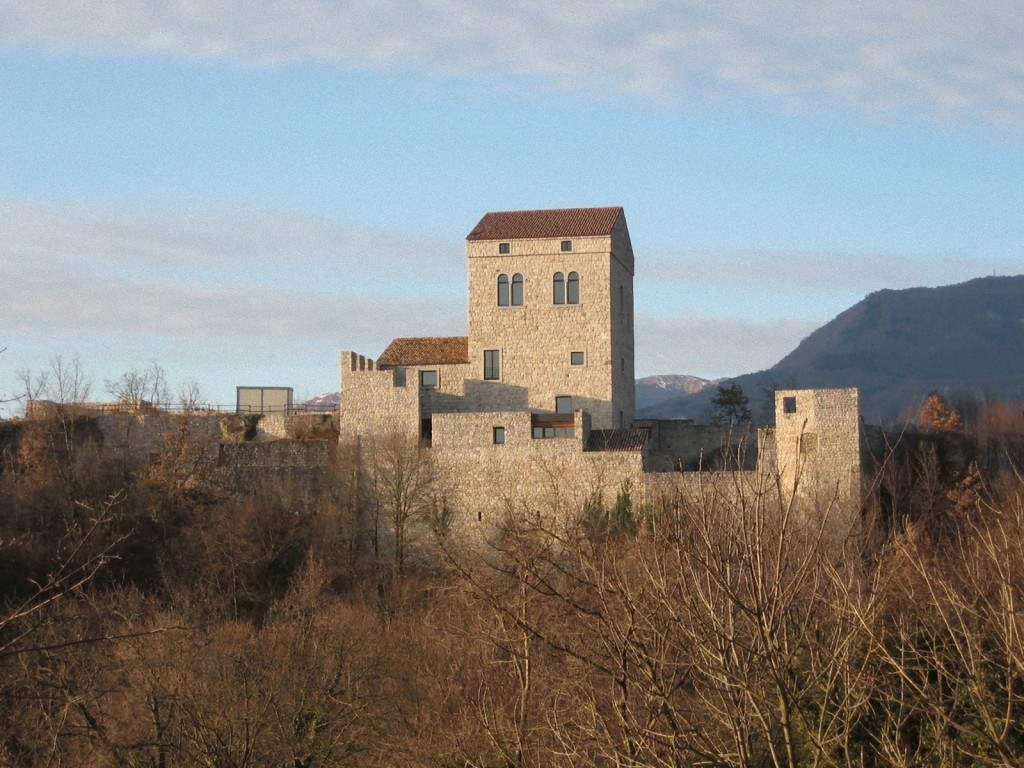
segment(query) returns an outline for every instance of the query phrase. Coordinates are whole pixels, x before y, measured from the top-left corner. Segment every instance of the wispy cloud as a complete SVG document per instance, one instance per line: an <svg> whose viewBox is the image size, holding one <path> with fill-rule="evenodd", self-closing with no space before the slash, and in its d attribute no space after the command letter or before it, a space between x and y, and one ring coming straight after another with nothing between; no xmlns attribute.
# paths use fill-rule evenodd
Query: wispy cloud
<svg viewBox="0 0 1024 768"><path fill-rule="evenodd" d="M639 376L668 372L689 374L709 378L738 375L770 367L795 348L799 342L819 326L821 322L799 319L768 320L759 321L735 317L707 317L692 315L662 318L639 315L636 320L635 332L637 349L636 368Z"/></svg>
<svg viewBox="0 0 1024 768"><path fill-rule="evenodd" d="M168 3L164 0L7 0L0 15L0 45L57 51L83 51L105 55L140 54L234 61L252 67L313 60L361 69L390 70L414 69L445 75L527 80L543 87L596 94L678 99L756 98L794 108L851 110L873 116L906 112L942 121L996 125L1017 129L1024 123L1024 6L1002 0L979 0L969 3L928 0L866 0L856 3L824 3L814 0L642 0L627 4L606 0L577 4L533 0L504 4L489 0L198 0Z"/></svg>
<svg viewBox="0 0 1024 768"><path fill-rule="evenodd" d="M0 200L0 284L8 289L0 303L0 325L9 334L68 340L89 337L92 348L186 344L196 354L222 358L224 349L244 360L246 346L259 345L289 352L297 362L308 345L317 345L321 368L332 369L334 354L344 347L375 356L396 336L463 334L466 329L465 265L462 237L449 240L396 231L371 230L342 221L253 205L153 206ZM733 375L773 365L812 330L871 290L956 281L1013 265L892 255L752 252L665 252L638 255L637 370L643 374L677 372L708 376ZM772 309L767 298L773 293L791 297ZM40 348L37 358L75 347L66 343L59 349ZM815 298L828 295L829 305L815 304Z"/></svg>
<svg viewBox="0 0 1024 768"><path fill-rule="evenodd" d="M364 229L341 222L246 206L226 206L200 211L174 207L154 208L0 201L0 216L6 223L0 238L0 283L11 288L0 305L0 324L12 329L50 329L57 333L97 331L125 335L156 334L261 339L275 344L327 338L375 353L395 335L419 333L456 333L464 331L464 268L461 243Z"/></svg>
<svg viewBox="0 0 1024 768"><path fill-rule="evenodd" d="M896 289L912 287L945 285L991 274L1007 275L1020 273L1024 265L1020 259L983 258L948 254L852 253L821 251L773 251L749 249L660 251L647 254L645 270L676 285L694 285L704 289L720 289L744 285L757 292L769 292L784 295L804 295L811 291L835 292L861 294L884 288Z"/></svg>

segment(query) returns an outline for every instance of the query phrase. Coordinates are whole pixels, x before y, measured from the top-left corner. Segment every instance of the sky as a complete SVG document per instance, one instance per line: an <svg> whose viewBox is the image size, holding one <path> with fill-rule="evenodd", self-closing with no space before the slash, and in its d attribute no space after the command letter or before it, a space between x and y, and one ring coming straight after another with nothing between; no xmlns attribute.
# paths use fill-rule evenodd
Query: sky
<svg viewBox="0 0 1024 768"><path fill-rule="evenodd" d="M157 363L176 387L195 382L209 403L231 405L238 385L292 386L300 399L338 389L338 352L347 348L376 358L393 337L466 333L465 238L485 211L623 205L636 255L636 375L680 373L715 378L768 368L816 328L873 291L1024 272L1024 3L997 1L862 0L856 3L759 0L595 0L588 2L449 0L0 0L0 377L0 400L18 396L22 372L46 371L54 358L77 359L93 381L92 399L109 399L106 382ZM0 405L0 415L20 412L17 402Z"/></svg>

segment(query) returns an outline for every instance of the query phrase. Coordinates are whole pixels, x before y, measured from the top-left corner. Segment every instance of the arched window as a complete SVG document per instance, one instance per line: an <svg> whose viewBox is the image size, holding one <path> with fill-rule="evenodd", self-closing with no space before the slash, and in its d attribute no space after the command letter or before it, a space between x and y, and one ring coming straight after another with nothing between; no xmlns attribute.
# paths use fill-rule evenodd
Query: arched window
<svg viewBox="0 0 1024 768"><path fill-rule="evenodd" d="M498 278L497 289L497 300L498 306L509 306L510 301L509 286L509 280L507 274L500 274Z"/></svg>
<svg viewBox="0 0 1024 768"><path fill-rule="evenodd" d="M579 304L580 300L579 283L580 283L579 274L576 272L570 272L568 276L566 295L566 303L571 304Z"/></svg>
<svg viewBox="0 0 1024 768"><path fill-rule="evenodd" d="M524 287L523 274L517 273L512 276L511 293L511 304L514 306L522 306L524 302Z"/></svg>
<svg viewBox="0 0 1024 768"><path fill-rule="evenodd" d="M564 275L560 272L555 272L553 279L553 304L565 304L565 288Z"/></svg>

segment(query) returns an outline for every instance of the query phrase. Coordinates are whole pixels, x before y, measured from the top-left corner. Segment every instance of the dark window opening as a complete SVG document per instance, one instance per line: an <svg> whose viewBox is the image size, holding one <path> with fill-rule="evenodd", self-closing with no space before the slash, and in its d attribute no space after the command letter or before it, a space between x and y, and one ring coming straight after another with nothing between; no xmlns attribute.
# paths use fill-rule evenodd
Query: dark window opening
<svg viewBox="0 0 1024 768"><path fill-rule="evenodd" d="M438 372L435 370L424 370L420 372L420 386L424 388L436 388L438 384Z"/></svg>
<svg viewBox="0 0 1024 768"><path fill-rule="evenodd" d="M783 397L783 412L787 414L791 414L796 413L796 397Z"/></svg>
<svg viewBox="0 0 1024 768"><path fill-rule="evenodd" d="M497 288L497 300L498 306L508 306L510 301L509 282L509 277L505 274L500 274L498 277Z"/></svg>
<svg viewBox="0 0 1024 768"><path fill-rule="evenodd" d="M537 439L571 438L574 437L574 426L568 426L544 425L546 426L534 426L532 432L532 438Z"/></svg>
<svg viewBox="0 0 1024 768"><path fill-rule="evenodd" d="M497 426L493 428L493 443L497 445L501 445L505 443L505 427Z"/></svg>
<svg viewBox="0 0 1024 768"><path fill-rule="evenodd" d="M566 290L566 303L571 304L580 304L580 280L578 272L570 272L568 276Z"/></svg>
<svg viewBox="0 0 1024 768"><path fill-rule="evenodd" d="M531 435L535 439L572 438L575 434L574 420L571 414L534 414L532 418L532 426Z"/></svg>
<svg viewBox="0 0 1024 768"><path fill-rule="evenodd" d="M504 243L499 243L499 254L505 255L510 253L510 243L506 242L502 242Z"/></svg>
<svg viewBox="0 0 1024 768"><path fill-rule="evenodd" d="M561 252L572 252L572 240L562 240L560 246Z"/></svg>
<svg viewBox="0 0 1024 768"><path fill-rule="evenodd" d="M421 419L421 438L425 443L430 443L432 439L432 420L430 417Z"/></svg>
<svg viewBox="0 0 1024 768"><path fill-rule="evenodd" d="M585 356L584 352L580 351L575 351L570 353L570 364L574 366L580 366L584 365L585 361Z"/></svg>
<svg viewBox="0 0 1024 768"><path fill-rule="evenodd" d="M511 291L511 304L514 306L522 306L524 302L523 274L516 273L512 278Z"/></svg>
<svg viewBox="0 0 1024 768"><path fill-rule="evenodd" d="M500 365L500 350L484 350L484 380L499 380L501 376Z"/></svg>
<svg viewBox="0 0 1024 768"><path fill-rule="evenodd" d="M555 272L553 279L553 303L557 305L565 303L565 282L563 273L559 272Z"/></svg>
<svg viewBox="0 0 1024 768"><path fill-rule="evenodd" d="M572 400L572 396L556 396L555 401L555 411L559 414L569 414L573 413Z"/></svg>

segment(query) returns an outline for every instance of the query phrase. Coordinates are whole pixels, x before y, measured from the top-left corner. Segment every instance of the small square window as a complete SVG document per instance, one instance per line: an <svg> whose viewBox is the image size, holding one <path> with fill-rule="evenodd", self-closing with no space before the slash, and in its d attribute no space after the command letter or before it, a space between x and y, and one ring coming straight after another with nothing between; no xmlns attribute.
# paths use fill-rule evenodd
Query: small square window
<svg viewBox="0 0 1024 768"><path fill-rule="evenodd" d="M580 351L574 351L570 353L570 364L574 366L581 366L585 364L585 356L584 352Z"/></svg>
<svg viewBox="0 0 1024 768"><path fill-rule="evenodd" d="M555 403L555 412L561 414L569 414L573 413L572 402L572 396L556 396Z"/></svg>
<svg viewBox="0 0 1024 768"><path fill-rule="evenodd" d="M497 445L501 445L505 443L505 427L497 426L493 428L493 443Z"/></svg>
<svg viewBox="0 0 1024 768"><path fill-rule="evenodd" d="M438 372L435 370L424 370L420 372L420 386L424 388L436 388L438 384Z"/></svg>
<svg viewBox="0 0 1024 768"><path fill-rule="evenodd" d="M506 242L502 242L504 243L499 243L499 254L505 255L510 253L510 243Z"/></svg>
<svg viewBox="0 0 1024 768"><path fill-rule="evenodd" d="M561 252L572 252L572 240L562 240L561 243Z"/></svg>
<svg viewBox="0 0 1024 768"><path fill-rule="evenodd" d="M783 412L787 414L791 414L796 413L796 397L783 397Z"/></svg>

